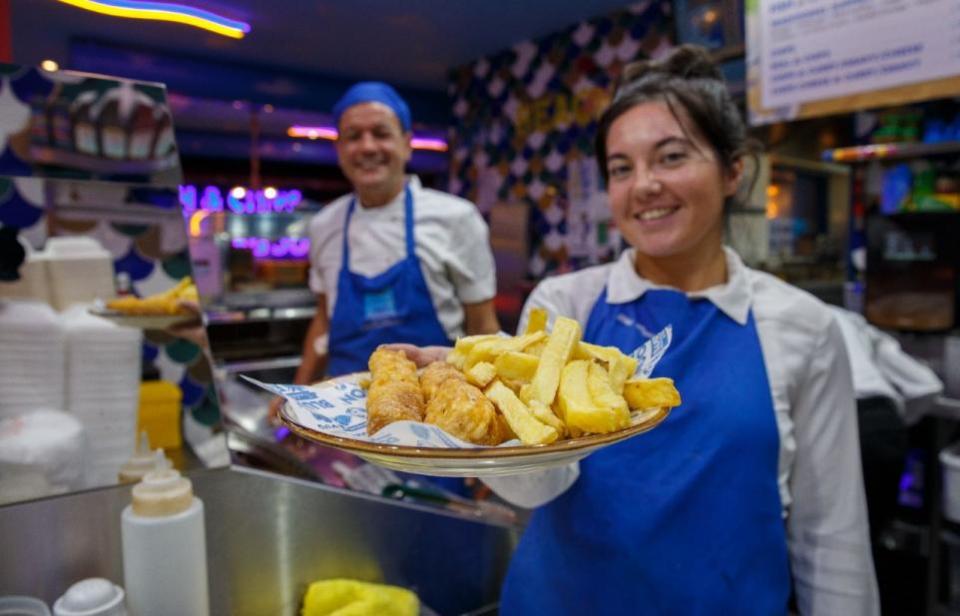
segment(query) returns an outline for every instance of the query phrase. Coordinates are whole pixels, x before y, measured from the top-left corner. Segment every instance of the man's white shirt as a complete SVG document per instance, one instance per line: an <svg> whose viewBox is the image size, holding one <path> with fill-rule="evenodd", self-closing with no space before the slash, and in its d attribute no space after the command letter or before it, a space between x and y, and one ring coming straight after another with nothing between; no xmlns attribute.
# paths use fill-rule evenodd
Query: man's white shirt
<svg viewBox="0 0 960 616"><path fill-rule="evenodd" d="M487 226L476 207L467 200L435 190L423 188L415 175L408 180L414 201L414 218L415 250L439 320L448 336L453 339L463 335L464 314L462 305L491 300L496 292L496 275ZM406 257L404 213L404 191L383 207L363 208L358 201L350 222L350 272L370 277L381 273ZM310 220L310 287L315 293L326 295L328 316L332 316L337 296L337 284L342 258L343 229L349 204L354 195L348 193L327 205Z"/></svg>

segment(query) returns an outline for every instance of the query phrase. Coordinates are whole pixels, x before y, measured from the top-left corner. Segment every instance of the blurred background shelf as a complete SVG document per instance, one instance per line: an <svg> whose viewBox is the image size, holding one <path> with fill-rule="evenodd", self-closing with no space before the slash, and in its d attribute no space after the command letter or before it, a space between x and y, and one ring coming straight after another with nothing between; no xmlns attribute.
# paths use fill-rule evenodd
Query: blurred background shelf
<svg viewBox="0 0 960 616"><path fill-rule="evenodd" d="M824 150L821 156L824 161L844 163L850 163L874 160L899 160L956 154L960 154L960 140L935 143L909 142L878 144L837 148Z"/></svg>

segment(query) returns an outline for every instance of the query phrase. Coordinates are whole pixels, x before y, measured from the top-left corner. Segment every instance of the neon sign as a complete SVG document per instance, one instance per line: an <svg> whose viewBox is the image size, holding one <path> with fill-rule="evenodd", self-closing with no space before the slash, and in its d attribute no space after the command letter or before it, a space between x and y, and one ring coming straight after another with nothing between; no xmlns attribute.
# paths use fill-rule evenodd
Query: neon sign
<svg viewBox="0 0 960 616"><path fill-rule="evenodd" d="M185 5L164 2L129 0L60 0L60 2L90 11L116 17L174 22L195 27L232 38L240 39L251 30L249 23L229 19L205 10Z"/></svg>
<svg viewBox="0 0 960 616"><path fill-rule="evenodd" d="M236 187L224 195L218 187L208 186L201 189L194 185L180 185L179 190L179 200L182 207L183 216L187 217L198 211L211 212L223 212L242 215L280 213L292 213L302 201L302 193L298 190L278 190L272 187L255 191L240 187Z"/></svg>
<svg viewBox="0 0 960 616"><path fill-rule="evenodd" d="M230 243L234 249L246 249L251 250L254 257L260 259L265 258L286 259L301 259L308 256L310 243L308 238L283 237L276 239L257 237L243 237L241 238L233 238Z"/></svg>
<svg viewBox="0 0 960 616"><path fill-rule="evenodd" d="M313 126L293 125L288 128L287 135L294 138L306 138L312 140L321 139L335 141L338 137L338 132L336 128L331 126ZM414 137L411 138L411 146L413 149L446 152L448 149L448 143L443 139L427 137Z"/></svg>

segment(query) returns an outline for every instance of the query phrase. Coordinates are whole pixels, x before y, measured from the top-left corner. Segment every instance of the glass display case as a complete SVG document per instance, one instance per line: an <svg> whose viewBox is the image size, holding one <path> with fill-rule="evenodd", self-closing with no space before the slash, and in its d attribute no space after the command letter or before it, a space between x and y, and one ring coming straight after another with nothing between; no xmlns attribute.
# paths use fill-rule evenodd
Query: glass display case
<svg viewBox="0 0 960 616"><path fill-rule="evenodd" d="M0 64L0 227L4 232L4 261L10 256L9 246L20 248L20 258L4 264L5 278L0 288L0 423L17 422L51 426L30 439L16 439L17 432L0 427L0 500L8 501L116 483L121 466L133 456L138 435L145 430L150 447L161 448L182 469L200 464L192 445L218 440L225 454L225 441L219 433L219 408L207 356L199 346L155 327L129 327L104 316L99 304L120 295L148 297L174 289L192 275L187 234L176 197L182 174L166 91L161 84ZM161 424L154 424L149 392L159 387L170 394L163 399Z"/></svg>

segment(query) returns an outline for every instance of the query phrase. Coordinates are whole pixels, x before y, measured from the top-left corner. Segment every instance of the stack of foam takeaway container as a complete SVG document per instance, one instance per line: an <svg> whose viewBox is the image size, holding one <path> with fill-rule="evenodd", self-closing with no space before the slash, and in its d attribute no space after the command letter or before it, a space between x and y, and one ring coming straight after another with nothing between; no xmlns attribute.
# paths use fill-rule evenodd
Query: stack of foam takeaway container
<svg viewBox="0 0 960 616"><path fill-rule="evenodd" d="M93 486L114 483L121 465L130 457L135 445L141 369L141 350L142 336L140 330L119 326L90 314L85 306L77 305L63 312L63 323L67 341L67 408L83 423L88 439L87 484Z"/></svg>
<svg viewBox="0 0 960 616"><path fill-rule="evenodd" d="M59 316L51 307L42 302L16 300L12 301L0 301L0 394L0 418L9 417L38 409L64 409L64 359L65 339Z"/></svg>

